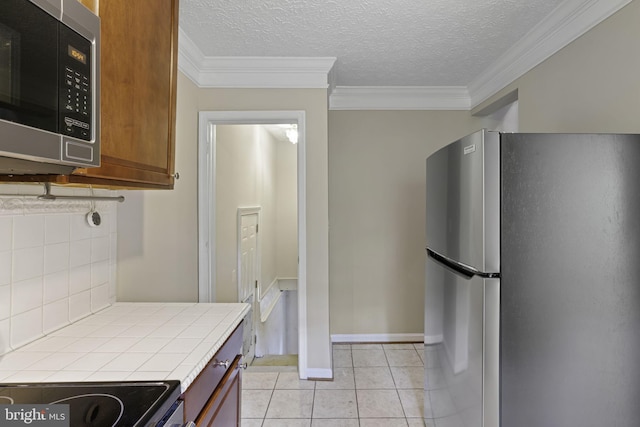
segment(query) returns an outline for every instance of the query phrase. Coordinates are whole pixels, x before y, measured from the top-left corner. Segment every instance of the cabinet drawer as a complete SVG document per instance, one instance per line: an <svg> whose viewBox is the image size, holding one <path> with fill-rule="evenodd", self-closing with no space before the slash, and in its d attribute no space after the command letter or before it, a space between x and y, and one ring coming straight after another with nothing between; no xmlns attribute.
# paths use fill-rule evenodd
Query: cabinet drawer
<svg viewBox="0 0 640 427"><path fill-rule="evenodd" d="M243 323L240 324L213 357L183 395L185 407L185 421L192 421L196 419L211 396L221 381L228 369L233 369L232 365L236 356L242 354L242 345ZM228 366L219 365L218 363L223 363L228 361Z"/></svg>
<svg viewBox="0 0 640 427"><path fill-rule="evenodd" d="M242 356L238 355L234 360L219 386L213 394L196 420L196 426L201 427L236 427L240 426L241 375L240 360Z"/></svg>

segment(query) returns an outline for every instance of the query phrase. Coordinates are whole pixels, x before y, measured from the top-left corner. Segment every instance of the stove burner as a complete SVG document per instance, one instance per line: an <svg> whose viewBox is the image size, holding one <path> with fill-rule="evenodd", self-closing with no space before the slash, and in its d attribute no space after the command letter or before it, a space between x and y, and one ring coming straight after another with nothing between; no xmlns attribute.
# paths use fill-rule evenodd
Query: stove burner
<svg viewBox="0 0 640 427"><path fill-rule="evenodd" d="M0 384L0 405L9 404L69 404L70 425L74 427L122 427L143 426L153 420L158 420L178 398L180 393L179 380L155 382L56 383Z"/></svg>
<svg viewBox="0 0 640 427"><path fill-rule="evenodd" d="M77 395L51 402L48 404L68 404L76 410L71 410L70 425L73 426L79 425L96 427L103 426L107 426L116 427L124 413L124 404L121 399L110 394L92 393L90 394Z"/></svg>

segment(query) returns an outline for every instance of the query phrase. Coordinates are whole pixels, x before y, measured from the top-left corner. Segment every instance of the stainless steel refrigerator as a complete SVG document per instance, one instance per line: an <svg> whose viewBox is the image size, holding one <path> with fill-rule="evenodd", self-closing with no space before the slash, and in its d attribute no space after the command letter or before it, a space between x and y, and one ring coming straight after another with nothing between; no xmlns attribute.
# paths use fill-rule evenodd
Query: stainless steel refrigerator
<svg viewBox="0 0 640 427"><path fill-rule="evenodd" d="M501 133L482 130L446 146L427 158L426 206L425 391L425 423L431 427L577 427L598 426L637 427L640 423L640 135L588 134L539 134Z"/></svg>

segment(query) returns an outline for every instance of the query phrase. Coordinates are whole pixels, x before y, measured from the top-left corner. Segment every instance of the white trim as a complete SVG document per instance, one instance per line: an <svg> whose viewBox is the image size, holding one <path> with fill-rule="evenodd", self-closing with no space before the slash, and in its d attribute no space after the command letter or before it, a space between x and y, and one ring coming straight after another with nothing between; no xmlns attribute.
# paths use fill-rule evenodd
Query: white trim
<svg viewBox="0 0 640 427"><path fill-rule="evenodd" d="M205 58L205 56L197 46L180 27L179 29L178 48L178 69L193 81L192 82L199 86L200 74L199 69Z"/></svg>
<svg viewBox="0 0 640 427"><path fill-rule="evenodd" d="M275 277L272 281L263 292L259 288L258 295L258 301L260 302L274 286L278 286L279 289L279 281L278 277Z"/></svg>
<svg viewBox="0 0 640 427"><path fill-rule="evenodd" d="M302 380L308 378L308 339L307 306L307 234L306 187L307 183L306 178L306 131L305 112L300 110L297 114L298 131L299 135L297 156L298 164L298 180L297 184L298 198L298 252L299 256L298 261L298 325L299 329L298 352L298 368L299 376Z"/></svg>
<svg viewBox="0 0 640 427"><path fill-rule="evenodd" d="M439 334L441 335L424 335L424 343L428 345L431 344L435 344L443 342L443 335Z"/></svg>
<svg viewBox="0 0 640 427"><path fill-rule="evenodd" d="M265 292L264 297L260 302L260 322L265 323L268 319L271 313L275 307L282 296L281 290L270 285L269 290L273 289L273 293L267 298L269 291ZM277 283L277 279L272 282L272 284ZM263 304L268 306L263 310Z"/></svg>
<svg viewBox="0 0 640 427"><path fill-rule="evenodd" d="M396 86L389 87L353 86L337 86L330 96L330 110L470 110L470 97L467 88L462 86L444 86L440 87L408 86L404 87Z"/></svg>
<svg viewBox="0 0 640 427"><path fill-rule="evenodd" d="M332 369L314 368L308 368L307 371L308 376L301 379L319 379L323 380L327 379L328 380L333 379L333 373Z"/></svg>
<svg viewBox="0 0 640 427"><path fill-rule="evenodd" d="M199 251L206 251L204 256L199 252L199 259L204 261L209 268L199 268L199 272L208 276L199 276L199 296L206 296L211 300L211 295L215 295L215 264L215 245L200 244L201 234L206 233L211 242L215 242L215 138L214 126L218 124L241 124L298 123L299 139L297 146L298 178L297 182L298 192L298 298L298 330L299 336L298 363L299 377L305 379L308 375L308 340L306 280L307 276L306 187L306 112L301 110L291 111L199 111L198 174L198 219L200 228L199 235ZM208 219L208 224L201 224ZM207 155L208 145L210 149Z"/></svg>
<svg viewBox="0 0 640 427"><path fill-rule="evenodd" d="M201 87L236 88L318 88L327 89L329 85L329 79L328 75L335 62L336 58L317 57L206 57L199 72L199 83Z"/></svg>
<svg viewBox="0 0 640 427"><path fill-rule="evenodd" d="M215 208L214 201L216 197L215 178L214 174L215 164L215 126L208 118L205 112L199 112L198 164L198 302L216 302L216 264L216 249L215 244L209 244L216 241L215 226Z"/></svg>
<svg viewBox="0 0 640 427"><path fill-rule="evenodd" d="M320 88L327 89L330 85L330 73L336 61L336 57L219 57L205 56L183 30L179 29L179 42L178 63L179 69L200 87L207 88L211 87L224 88Z"/></svg>
<svg viewBox="0 0 640 427"><path fill-rule="evenodd" d="M474 79L468 86L471 97L471 107L475 107L538 65L632 1L630 0L565 0L522 39L514 45L485 71Z"/></svg>
<svg viewBox="0 0 640 427"><path fill-rule="evenodd" d="M394 342L403 342L422 343L425 336L421 333L400 333L396 334L331 334L331 341L335 343L376 343L381 342L385 343Z"/></svg>

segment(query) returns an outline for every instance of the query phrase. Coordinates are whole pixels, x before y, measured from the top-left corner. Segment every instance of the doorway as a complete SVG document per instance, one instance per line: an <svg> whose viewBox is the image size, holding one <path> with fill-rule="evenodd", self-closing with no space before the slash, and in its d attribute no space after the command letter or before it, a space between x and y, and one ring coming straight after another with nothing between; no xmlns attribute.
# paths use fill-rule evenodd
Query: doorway
<svg viewBox="0 0 640 427"><path fill-rule="evenodd" d="M221 226L217 227L216 202L219 197L216 193L216 158L223 154L217 152L216 129L225 125L262 125L285 124L297 126L299 135L294 161L296 162L296 173L293 178L297 195L296 209L297 237L295 260L297 272L297 291L294 293L297 307L297 320L294 328L297 333L298 370L301 377L306 377L307 356L306 351L306 258L305 189L305 154L304 111L260 111L258 112L201 112L200 117L198 190L199 252L199 302L231 301L231 296L224 290L230 287L224 284L219 275L224 266L218 266L216 240L219 234L225 232ZM238 262L238 269L224 277L225 280L235 275L238 301L251 296L240 275L240 262ZM274 283L261 283L260 278L254 292L258 305L274 287ZM261 320L253 310L253 325ZM281 277L286 286L290 286L290 277ZM259 218L256 228L263 228ZM238 221L242 220L238 210Z"/></svg>

